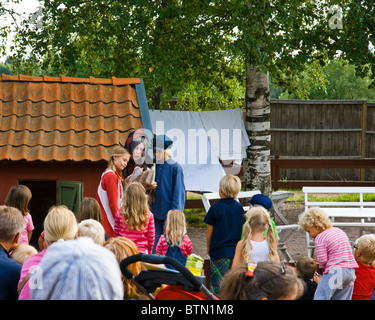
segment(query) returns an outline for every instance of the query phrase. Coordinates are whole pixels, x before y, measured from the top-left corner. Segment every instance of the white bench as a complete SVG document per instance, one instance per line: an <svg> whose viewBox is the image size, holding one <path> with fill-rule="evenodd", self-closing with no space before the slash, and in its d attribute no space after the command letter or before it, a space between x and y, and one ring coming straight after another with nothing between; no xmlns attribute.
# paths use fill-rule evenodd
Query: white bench
<svg viewBox="0 0 375 320"><path fill-rule="evenodd" d="M319 207L324 210L331 220L333 225L337 227L359 227L361 236L365 228L375 228L375 223L371 219L375 218L375 202L364 201L363 196L365 194L371 194L375 193L375 187L303 187L304 198L305 200L305 210L306 210L312 207ZM309 200L309 195L314 194L359 194L359 200L357 201L346 202L342 201L337 202L331 201L319 201L319 199L312 201ZM308 255L312 256L314 248L314 243L307 232L306 236L307 240ZM349 218L355 221L348 222L336 221L342 218Z"/></svg>
<svg viewBox="0 0 375 320"><path fill-rule="evenodd" d="M279 236L278 250L282 252L288 264L294 262L292 258L288 252L285 242L286 240L292 233L300 228L299 225L293 224L287 225L276 226ZM271 198L275 212L284 223L289 223L282 214L280 210L281 206L287 198L293 196L293 193L285 191L277 191L272 193ZM204 193L202 196L202 201L206 211L207 213L211 205L210 200L216 200L220 199L219 192L213 193ZM236 200L250 198L256 194L262 193L258 190L253 191L240 191L236 199ZM243 206L245 212L250 208L247 204Z"/></svg>

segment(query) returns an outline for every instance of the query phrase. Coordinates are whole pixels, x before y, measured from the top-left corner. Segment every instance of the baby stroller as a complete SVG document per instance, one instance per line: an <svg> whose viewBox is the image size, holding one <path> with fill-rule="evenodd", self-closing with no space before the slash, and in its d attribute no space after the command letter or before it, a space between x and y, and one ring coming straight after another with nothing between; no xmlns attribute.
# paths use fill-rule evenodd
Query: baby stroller
<svg viewBox="0 0 375 320"><path fill-rule="evenodd" d="M187 268L175 259L171 257L152 254L149 255L140 253L129 257L121 261L120 268L123 275L134 283L137 287L140 290L152 300L218 300L204 285L205 277L194 276ZM140 272L136 277L126 266L139 261L143 262L150 267L149 268ZM168 285L163 289L154 297L151 293L164 284ZM176 270L159 267L156 265L172 265ZM150 265L154 266L151 269Z"/></svg>

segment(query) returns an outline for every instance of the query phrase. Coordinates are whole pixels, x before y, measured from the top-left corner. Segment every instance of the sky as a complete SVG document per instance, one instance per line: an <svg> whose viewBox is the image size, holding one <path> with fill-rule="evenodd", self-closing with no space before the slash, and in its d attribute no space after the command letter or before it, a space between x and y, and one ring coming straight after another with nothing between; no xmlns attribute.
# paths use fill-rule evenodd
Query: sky
<svg viewBox="0 0 375 320"><path fill-rule="evenodd" d="M17 4L11 3L6 7L11 8L12 8L18 13L22 15L22 17L28 17L30 13L36 12L38 9L39 5L40 5L38 0L24 0ZM4 19L0 20L0 24L2 25L11 23L11 19L9 18L5 20ZM11 34L9 41L8 39L7 47L9 48L11 43L11 39L14 34ZM4 62L6 58L7 57L0 57L0 62ZM10 51L8 48L8 53L10 53Z"/></svg>

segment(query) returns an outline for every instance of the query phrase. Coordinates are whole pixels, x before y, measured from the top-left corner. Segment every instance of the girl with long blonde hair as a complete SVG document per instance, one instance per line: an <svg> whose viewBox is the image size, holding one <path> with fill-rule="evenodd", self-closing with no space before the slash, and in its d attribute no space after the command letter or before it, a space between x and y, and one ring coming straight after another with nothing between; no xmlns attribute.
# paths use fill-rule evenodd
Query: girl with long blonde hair
<svg viewBox="0 0 375 320"><path fill-rule="evenodd" d="M152 252L152 248L155 240L155 234L154 217L148 207L148 198L144 188L140 182L134 182L126 186L122 202L122 207L115 213L114 237L121 236L126 237L130 239L137 245L139 252L148 254Z"/></svg>
<svg viewBox="0 0 375 320"><path fill-rule="evenodd" d="M266 209L260 206L256 206L247 211L246 216L246 221L243 228L243 239L237 243L235 254L233 261L232 268L243 262L249 263L250 262L256 263L260 261L265 261L269 260L274 261L279 261L279 257L277 251L277 243L272 225L271 224L269 215Z"/></svg>
<svg viewBox="0 0 375 320"><path fill-rule="evenodd" d="M113 237L114 221L115 212L121 207L121 202L123 195L123 185L124 179L122 172L127 165L131 155L127 150L119 146L112 149L107 168L103 173L98 188L96 198L97 202L99 203L102 217L102 223L106 233L109 237Z"/></svg>
<svg viewBox="0 0 375 320"><path fill-rule="evenodd" d="M159 239L158 243L156 247L156 253L161 255L170 256L175 258L184 265L186 262L186 257L192 253L193 249L192 243L190 239L186 233L187 233L185 216L183 212L179 210L170 210L167 215L165 226L165 232Z"/></svg>

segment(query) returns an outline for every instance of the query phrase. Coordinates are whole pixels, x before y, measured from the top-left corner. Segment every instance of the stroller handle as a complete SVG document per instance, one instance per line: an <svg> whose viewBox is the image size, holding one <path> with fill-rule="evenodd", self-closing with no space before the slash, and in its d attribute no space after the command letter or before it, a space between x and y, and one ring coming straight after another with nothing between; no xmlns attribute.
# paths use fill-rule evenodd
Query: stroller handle
<svg viewBox="0 0 375 320"><path fill-rule="evenodd" d="M124 276L129 279L132 279L133 275L131 271L129 271L127 267L128 265L139 261L154 264L163 264L167 265L167 264L171 265L185 277L193 286L196 290L200 290L205 294L209 296L210 299L217 300L208 289L203 285L200 282L187 268L175 259L171 257L166 256L162 256L154 254L146 254L141 253L128 257L121 261L120 265L120 269Z"/></svg>

